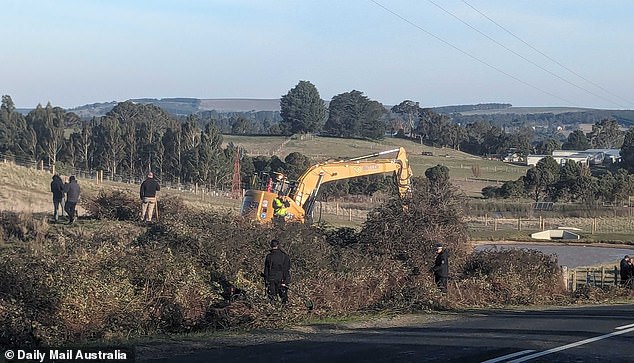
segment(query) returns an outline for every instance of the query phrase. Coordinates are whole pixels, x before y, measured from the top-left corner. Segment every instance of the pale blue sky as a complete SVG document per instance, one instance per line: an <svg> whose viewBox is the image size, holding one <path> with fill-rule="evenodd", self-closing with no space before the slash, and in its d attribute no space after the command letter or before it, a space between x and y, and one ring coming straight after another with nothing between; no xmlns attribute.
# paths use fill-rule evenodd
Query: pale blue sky
<svg viewBox="0 0 634 363"><path fill-rule="evenodd" d="M634 109L634 1L626 0L375 0L57 0L4 0L0 9L0 26L3 30L0 57L0 94L10 94L18 107L33 107L38 103L72 107L88 103L146 97L247 98L278 98L303 79L314 83L324 100L356 88L371 98L390 106L409 98L427 106L498 102L506 102L518 106L569 106ZM541 55L472 9L475 8L526 42L576 73L572 73ZM475 28L505 46L507 50L482 35ZM472 26L465 25L440 7Z"/></svg>

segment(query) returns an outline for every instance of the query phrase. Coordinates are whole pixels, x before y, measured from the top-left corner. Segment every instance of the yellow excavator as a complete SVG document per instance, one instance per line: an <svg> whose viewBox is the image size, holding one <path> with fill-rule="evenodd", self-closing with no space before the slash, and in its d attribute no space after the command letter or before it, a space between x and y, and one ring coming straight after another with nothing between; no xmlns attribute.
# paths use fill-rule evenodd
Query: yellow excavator
<svg viewBox="0 0 634 363"><path fill-rule="evenodd" d="M401 148L389 150L344 160L322 162L309 167L295 182L290 182L283 174L277 173L260 178L254 178L251 184L251 189L247 190L244 197L241 212L243 216L262 222L271 221L274 217L273 201L280 196L286 205L285 221L298 221L303 222L312 220L312 213L319 189L324 183L367 175L387 173L393 173L400 195L403 196L409 192L412 174L405 149ZM394 158L385 158L371 159L393 153L397 153Z"/></svg>

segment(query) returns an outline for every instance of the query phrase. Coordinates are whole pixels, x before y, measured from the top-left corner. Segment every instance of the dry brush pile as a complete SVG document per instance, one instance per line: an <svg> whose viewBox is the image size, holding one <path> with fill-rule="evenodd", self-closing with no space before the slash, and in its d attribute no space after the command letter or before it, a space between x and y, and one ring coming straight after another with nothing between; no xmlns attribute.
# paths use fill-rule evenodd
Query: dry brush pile
<svg viewBox="0 0 634 363"><path fill-rule="evenodd" d="M311 318L343 315L357 312L383 310L402 311L469 306L542 303L562 300L556 261L550 257L532 252L498 252L471 254L467 247L466 231L461 214L462 201L452 188L437 190L422 182L410 199L390 201L371 213L361 231L294 224L263 226L234 216L189 210L178 200L162 201L160 222L149 225L137 223L137 199L122 192L105 192L87 201L85 206L99 222L89 221L72 226L50 226L36 218L8 213L0 214L0 243L3 249L0 261L0 345L37 345L94 340L126 339L137 336L211 329L275 327ZM284 309L270 305L265 297L260 273L269 241L278 238L292 259L291 306ZM434 259L434 242L444 242L451 254L452 285L446 297L438 292L428 271ZM316 307L310 312L303 304L308 297ZM232 299L232 288L239 289L238 299ZM530 273L516 273L529 267Z"/></svg>

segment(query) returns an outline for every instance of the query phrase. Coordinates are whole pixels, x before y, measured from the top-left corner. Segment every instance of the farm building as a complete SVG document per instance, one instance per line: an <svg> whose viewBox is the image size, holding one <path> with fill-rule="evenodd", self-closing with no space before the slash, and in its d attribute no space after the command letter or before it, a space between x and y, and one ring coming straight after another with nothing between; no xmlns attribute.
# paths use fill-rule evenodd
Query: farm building
<svg viewBox="0 0 634 363"><path fill-rule="evenodd" d="M599 165L606 161L614 163L620 161L620 149L588 149L583 151L575 150L554 150L552 155L528 155L526 159L526 165L531 166L535 166L539 160L547 156L552 156L561 166L568 160L572 160L578 163L589 165Z"/></svg>

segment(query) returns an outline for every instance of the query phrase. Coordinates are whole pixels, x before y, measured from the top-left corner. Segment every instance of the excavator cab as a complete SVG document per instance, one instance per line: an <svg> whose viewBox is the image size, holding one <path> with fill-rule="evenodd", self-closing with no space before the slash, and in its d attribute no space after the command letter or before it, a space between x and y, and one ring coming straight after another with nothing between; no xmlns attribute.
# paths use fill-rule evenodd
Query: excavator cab
<svg viewBox="0 0 634 363"><path fill-rule="evenodd" d="M285 220L288 221L298 220L303 221L303 213L292 200L290 196L293 192L296 186L296 182L289 181L284 174L276 172L265 172L254 175L250 189L246 191L241 208L241 215L262 222L273 220L274 216L273 202L280 194L288 205Z"/></svg>

